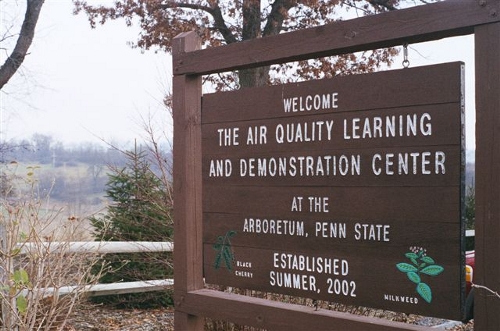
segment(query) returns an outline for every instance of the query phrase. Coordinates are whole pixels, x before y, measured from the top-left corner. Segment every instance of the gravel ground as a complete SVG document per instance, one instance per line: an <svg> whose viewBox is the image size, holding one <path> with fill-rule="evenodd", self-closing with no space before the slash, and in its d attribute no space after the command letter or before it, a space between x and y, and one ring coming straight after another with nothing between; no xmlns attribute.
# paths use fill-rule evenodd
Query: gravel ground
<svg viewBox="0 0 500 331"><path fill-rule="evenodd" d="M98 306L88 306L78 309L73 313L64 331L168 331L174 330L173 325L174 314L172 308L150 309L145 310L133 309L116 309L108 307ZM467 324L460 323L457 325L446 320L424 317L410 315L406 322L424 326L429 326L437 330L462 331L474 331L473 321ZM391 313L387 318L397 320Z"/></svg>
<svg viewBox="0 0 500 331"><path fill-rule="evenodd" d="M67 331L146 331L169 331L174 330L173 325L173 308L149 309L145 310L133 309L117 309L100 306L93 307L86 307L78 309L72 314L67 327Z"/></svg>

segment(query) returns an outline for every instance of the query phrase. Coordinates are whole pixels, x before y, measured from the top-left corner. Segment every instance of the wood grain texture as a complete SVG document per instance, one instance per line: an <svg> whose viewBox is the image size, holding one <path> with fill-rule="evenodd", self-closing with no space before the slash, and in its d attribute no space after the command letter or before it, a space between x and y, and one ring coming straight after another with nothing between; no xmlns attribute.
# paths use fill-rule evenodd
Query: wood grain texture
<svg viewBox="0 0 500 331"><path fill-rule="evenodd" d="M208 283L311 298L460 320L464 284L462 207L463 179L463 112L462 103L463 63L450 63L436 66L334 79L216 94L204 98L202 110L204 252L204 274ZM304 267L276 267L276 253L312 260L332 255L342 257L349 270L348 274L326 274ZM369 129L374 119L395 118L405 121L409 113L411 118L422 118L429 134L405 132L407 126L402 124L398 136L360 137L358 128ZM424 248L446 272L434 279L416 275L426 264L408 261L419 267L409 278L395 266L403 260L412 247ZM423 169L417 158L404 172L398 163L403 156L429 155L429 169ZM284 143L278 136L278 127L301 128L300 139ZM325 109L311 110L308 116L302 115L318 95L327 98ZM429 286L430 299L427 305L415 289L416 285ZM314 135L312 123L330 123L329 131ZM296 111L283 111L283 102L296 100ZM246 140L249 136L262 138L255 144ZM442 157L446 162L430 169ZM338 108L333 106L333 99L338 97ZM395 301L402 297L413 303ZM340 94L332 96L331 92L340 90Z"/></svg>
<svg viewBox="0 0 500 331"><path fill-rule="evenodd" d="M200 290L189 293L179 310L194 312L201 315L224 320L231 320L241 325L253 326L258 328L276 331L305 330L322 330L335 331L356 330L369 331L406 330L420 331L429 330L427 328L375 318L371 318L326 310L315 310L311 307L298 306L279 302L224 293L208 290Z"/></svg>
<svg viewBox="0 0 500 331"><path fill-rule="evenodd" d="M203 288L202 267L201 224L202 220L201 199L201 77L176 76L173 82L174 151L174 194L175 198L174 217L174 243L175 247L174 262L175 267L174 288L174 303L179 306L188 291ZM200 43L195 33L186 33L179 36L174 40L173 51L173 58L184 52L191 51L199 48ZM199 331L203 330L203 318L197 317L187 314L175 312L175 330L182 330Z"/></svg>
<svg viewBox="0 0 500 331"><path fill-rule="evenodd" d="M496 0L483 1L469 0L449 0L433 4L345 21L338 22L323 26L228 45L184 54L173 62L174 74L206 74L307 59L401 45L405 43L415 43L474 33L474 26L500 21L500 2Z"/></svg>
<svg viewBox="0 0 500 331"><path fill-rule="evenodd" d="M476 212L476 258L475 283L485 286L498 293L500 286L500 156L500 23L477 27L475 33L476 89ZM500 299L485 290L478 289L475 293L475 329L480 331L493 330L500 330Z"/></svg>

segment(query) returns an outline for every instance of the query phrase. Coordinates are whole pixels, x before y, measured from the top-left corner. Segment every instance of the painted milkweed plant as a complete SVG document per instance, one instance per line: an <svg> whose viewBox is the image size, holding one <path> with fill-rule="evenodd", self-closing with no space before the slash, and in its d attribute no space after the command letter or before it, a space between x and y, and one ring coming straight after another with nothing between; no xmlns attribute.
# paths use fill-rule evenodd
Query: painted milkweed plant
<svg viewBox="0 0 500 331"><path fill-rule="evenodd" d="M403 262L396 264L397 269L402 272L405 273L410 281L416 284L416 291L426 302L431 303L432 299L432 291L429 285L422 281L422 275L435 276L440 275L444 270L445 268L435 263L434 259L427 255L426 249L414 246L409 248L410 251L404 255L409 259L411 263Z"/></svg>
<svg viewBox="0 0 500 331"><path fill-rule="evenodd" d="M217 252L215 259L214 266L216 270L220 268L223 262L225 266L228 271L232 271L234 262L234 253L232 248L230 239L234 236L237 232L233 230L229 230L224 236L219 236L215 244L213 244L213 247Z"/></svg>

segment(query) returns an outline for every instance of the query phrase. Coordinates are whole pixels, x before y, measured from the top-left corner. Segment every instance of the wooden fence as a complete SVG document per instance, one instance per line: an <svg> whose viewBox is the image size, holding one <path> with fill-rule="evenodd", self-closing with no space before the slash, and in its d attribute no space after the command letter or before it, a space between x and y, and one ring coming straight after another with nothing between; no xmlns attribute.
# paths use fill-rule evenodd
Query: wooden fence
<svg viewBox="0 0 500 331"><path fill-rule="evenodd" d="M69 246L64 250L68 253L95 253L99 254L118 253L153 252L173 252L173 242L68 242L47 242L40 245L45 245L48 252L59 250L61 246ZM130 293L140 293L164 290L165 288L174 284L173 279L164 279L160 280L152 280L116 283L90 285L84 286L81 290L90 296L99 296ZM57 290L58 295L62 295L70 293L81 286L66 285L57 288L48 288L44 289L44 297L50 296ZM21 254L25 254L35 248L34 244L29 243L25 243L19 246Z"/></svg>

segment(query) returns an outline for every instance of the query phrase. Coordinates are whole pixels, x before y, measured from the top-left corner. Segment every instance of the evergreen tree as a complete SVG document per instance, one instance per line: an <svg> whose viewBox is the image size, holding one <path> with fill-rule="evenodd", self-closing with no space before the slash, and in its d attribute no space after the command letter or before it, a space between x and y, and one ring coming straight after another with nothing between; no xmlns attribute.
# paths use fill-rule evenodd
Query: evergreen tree
<svg viewBox="0 0 500 331"><path fill-rule="evenodd" d="M466 228L467 230L471 229L471 230L475 229L475 187L472 185L467 187L466 191L465 200L465 216Z"/></svg>
<svg viewBox="0 0 500 331"><path fill-rule="evenodd" d="M146 152L136 150L126 153L128 164L122 168L111 168L106 192L111 202L105 215L91 218L91 222L95 229L95 236L97 241L172 241L173 230L172 207L168 202L170 185L165 185L152 170ZM171 253L135 253L131 254L106 254L97 269L105 265L110 270L101 279L101 283L111 283L115 282L160 279L171 278L173 271L171 264ZM127 294L93 298L95 301L125 307L152 307L171 303L170 294L162 292L151 292L149 293Z"/></svg>

